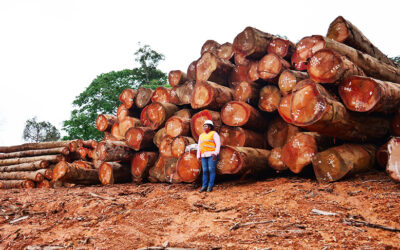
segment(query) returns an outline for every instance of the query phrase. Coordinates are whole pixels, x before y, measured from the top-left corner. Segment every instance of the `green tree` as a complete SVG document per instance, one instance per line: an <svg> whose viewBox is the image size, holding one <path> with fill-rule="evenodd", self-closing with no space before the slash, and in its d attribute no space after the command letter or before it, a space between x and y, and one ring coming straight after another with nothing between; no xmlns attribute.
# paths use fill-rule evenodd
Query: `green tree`
<svg viewBox="0 0 400 250"><path fill-rule="evenodd" d="M52 141L56 141L60 139L60 133L55 126L48 122L44 121L38 122L36 117L29 119L25 122L25 127L23 133L23 139L28 142L37 142Z"/></svg>
<svg viewBox="0 0 400 250"><path fill-rule="evenodd" d="M100 140L104 137L102 132L97 131L95 122L98 114L115 114L117 109L120 104L118 97L123 90L127 88L137 88L141 86L154 89L159 86L167 86L167 75L157 68L159 62L164 59L163 55L151 49L148 45L144 45L137 50L135 54L135 61L139 62L140 66L136 68L110 72L101 74L95 78L92 82L73 102L74 109L71 113L71 118L63 122L63 129L68 135L62 138L65 140L80 138L85 140L90 139Z"/></svg>
<svg viewBox="0 0 400 250"><path fill-rule="evenodd" d="M397 57L393 57L391 58L400 68L400 56L395 56Z"/></svg>

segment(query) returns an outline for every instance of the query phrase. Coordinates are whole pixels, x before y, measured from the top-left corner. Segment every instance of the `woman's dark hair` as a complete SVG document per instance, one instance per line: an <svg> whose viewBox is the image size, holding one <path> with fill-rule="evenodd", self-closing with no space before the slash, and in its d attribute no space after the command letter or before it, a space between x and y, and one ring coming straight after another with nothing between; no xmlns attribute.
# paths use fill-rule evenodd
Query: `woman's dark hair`
<svg viewBox="0 0 400 250"><path fill-rule="evenodd" d="M210 130L214 130L214 126L210 124L206 124L210 127Z"/></svg>

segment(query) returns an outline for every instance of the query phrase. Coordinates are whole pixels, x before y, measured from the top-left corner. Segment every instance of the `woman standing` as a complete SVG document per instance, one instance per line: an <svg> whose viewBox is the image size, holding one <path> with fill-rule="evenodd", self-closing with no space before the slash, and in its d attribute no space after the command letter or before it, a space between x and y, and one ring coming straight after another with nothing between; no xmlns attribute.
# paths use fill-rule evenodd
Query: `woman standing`
<svg viewBox="0 0 400 250"><path fill-rule="evenodd" d="M210 120L206 120L203 125L204 133L201 134L199 138L197 152L197 159L201 158L202 164L203 175L202 180L202 188L200 189L200 193L206 191L211 192L213 188L216 174L216 167L221 144L220 142L220 138L218 134L214 129L214 123Z"/></svg>

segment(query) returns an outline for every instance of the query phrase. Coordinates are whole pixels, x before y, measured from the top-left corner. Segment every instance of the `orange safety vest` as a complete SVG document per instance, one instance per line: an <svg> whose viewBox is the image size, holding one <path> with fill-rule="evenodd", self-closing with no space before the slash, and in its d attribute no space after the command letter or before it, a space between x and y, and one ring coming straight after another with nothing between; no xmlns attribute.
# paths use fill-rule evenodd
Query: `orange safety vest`
<svg viewBox="0 0 400 250"><path fill-rule="evenodd" d="M216 147L216 145L213 139L213 138L215 131L212 131L207 134L206 133L202 133L199 138L200 147L200 151L202 155L204 152L215 151Z"/></svg>

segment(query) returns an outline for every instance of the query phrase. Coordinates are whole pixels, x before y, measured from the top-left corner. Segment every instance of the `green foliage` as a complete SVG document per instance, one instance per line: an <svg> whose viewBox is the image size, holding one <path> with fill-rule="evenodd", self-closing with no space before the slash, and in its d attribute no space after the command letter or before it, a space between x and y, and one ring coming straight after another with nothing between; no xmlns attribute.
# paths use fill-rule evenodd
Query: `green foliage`
<svg viewBox="0 0 400 250"><path fill-rule="evenodd" d="M395 56L397 57L389 58L392 59L400 68L400 56Z"/></svg>
<svg viewBox="0 0 400 250"><path fill-rule="evenodd" d="M167 86L167 75L157 68L159 62L164 59L163 55L151 49L147 44L135 51L135 61L140 62L140 67L131 69L126 69L119 71L113 71L108 73L104 73L96 77L85 91L82 92L73 102L74 109L71 113L71 119L64 121L63 130L67 132L68 136L62 137L65 140L81 138L86 140L91 139L100 140L104 137L102 132L97 131L95 122L98 114L115 114L117 109L120 104L118 97L123 90L127 88L137 88L141 86L154 89L160 86Z"/></svg>
<svg viewBox="0 0 400 250"><path fill-rule="evenodd" d="M44 121L38 122L36 117L29 119L25 122L25 127L23 133L23 139L28 142L37 142L52 141L56 141L60 139L60 133L55 126L48 122Z"/></svg>

